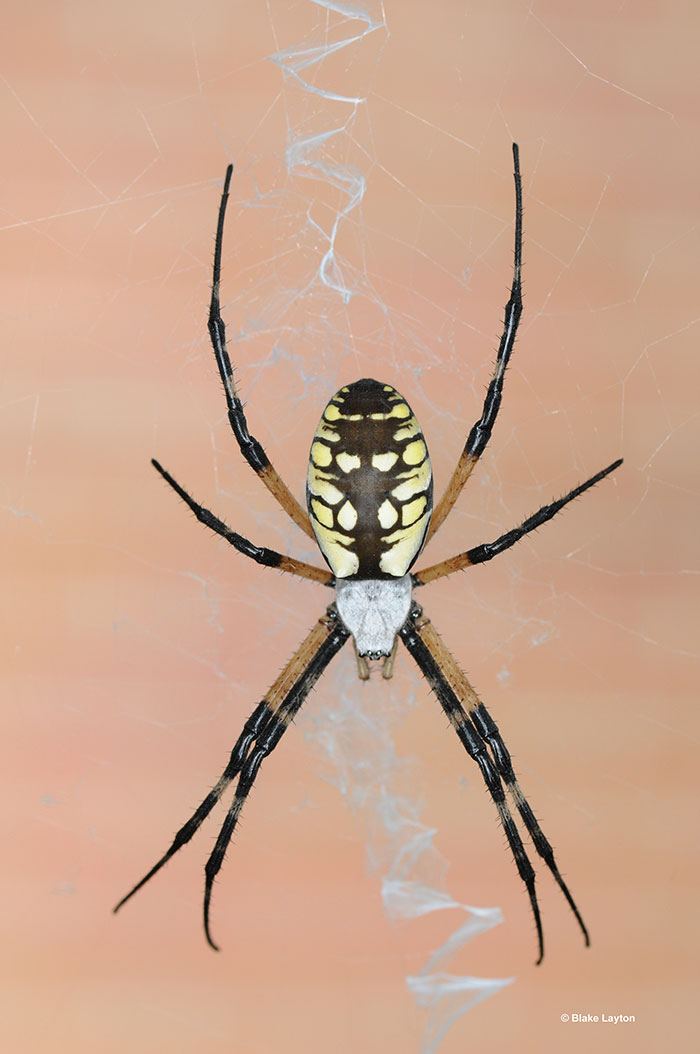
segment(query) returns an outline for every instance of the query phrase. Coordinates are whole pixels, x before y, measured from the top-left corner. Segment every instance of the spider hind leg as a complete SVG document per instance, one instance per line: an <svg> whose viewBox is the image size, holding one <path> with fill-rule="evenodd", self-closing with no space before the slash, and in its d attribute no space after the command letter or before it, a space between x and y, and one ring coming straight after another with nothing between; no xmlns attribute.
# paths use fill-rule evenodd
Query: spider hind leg
<svg viewBox="0 0 700 1054"><path fill-rule="evenodd" d="M541 963L544 953L544 942L539 907L535 890L535 874L507 802L506 791L513 801L538 854L545 862L565 897L583 933L586 945L590 944L589 934L578 909L557 867L552 849L521 790L514 773L509 753L495 724L451 654L420 607L414 603L410 615L399 634L429 683L469 755L478 763L485 783L497 810L520 876L527 889L537 930L539 950L537 964Z"/></svg>
<svg viewBox="0 0 700 1054"><path fill-rule="evenodd" d="M169 849L151 869L113 909L115 913L159 871L177 851L190 840L233 781L238 777L233 800L205 868L204 927L207 941L214 950L219 950L210 934L209 911L213 883L220 869L243 806L264 758L274 749L318 679L348 638L349 633L338 617L335 605L331 605L325 614L316 624L282 671L269 691L248 720L232 751L228 765L216 785L192 816L178 832Z"/></svg>
<svg viewBox="0 0 700 1054"><path fill-rule="evenodd" d="M575 917L583 934L586 946L590 946L590 938L587 928L556 863L552 846L544 834L529 803L523 794L513 769L510 754L504 743L497 725L491 717L483 703L479 701L477 706L471 712L472 720L483 738L489 745L497 769L522 819L529 836L536 851L543 860L555 879Z"/></svg>

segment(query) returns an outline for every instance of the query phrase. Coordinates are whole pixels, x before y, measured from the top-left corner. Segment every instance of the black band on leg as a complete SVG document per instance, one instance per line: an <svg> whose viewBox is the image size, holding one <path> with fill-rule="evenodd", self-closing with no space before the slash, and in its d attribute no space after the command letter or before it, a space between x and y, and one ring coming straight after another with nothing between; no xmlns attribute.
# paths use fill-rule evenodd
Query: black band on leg
<svg viewBox="0 0 700 1054"><path fill-rule="evenodd" d="M214 881L221 867L241 811L264 759L276 746L320 676L350 635L332 605L328 610L335 623L333 631L322 643L280 705L261 730L241 770L232 802L214 848L205 866L205 886L203 908L204 928L207 941L214 950L219 950L210 933L209 915L211 896Z"/></svg>
<svg viewBox="0 0 700 1054"><path fill-rule="evenodd" d="M422 610L414 603L412 611L400 632L401 637L439 701L468 753L478 764L488 791L496 807L520 876L527 890L537 932L539 953L537 963L541 963L544 953L543 931L535 887L535 874L508 806L502 783L481 734L464 709L433 655L421 637L415 622Z"/></svg>
<svg viewBox="0 0 700 1054"><path fill-rule="evenodd" d="M514 545L524 536L550 520L570 502L582 494L616 469L623 463L620 458L590 478L573 489L567 494L551 503L544 506L518 526L492 542L482 544L466 551L466 555L471 565L487 561Z"/></svg>
<svg viewBox="0 0 700 1054"><path fill-rule="evenodd" d="M192 816L176 834L170 847L154 866L118 903L113 910L114 914L165 865L179 849L189 842L233 780L239 773L245 760L251 745L270 718L270 710L266 702L262 701L256 708L246 722L242 732L232 750L229 761L217 784L206 797Z"/></svg>
<svg viewBox="0 0 700 1054"><path fill-rule="evenodd" d="M522 184L520 171L518 146L514 142L513 149L515 191L516 195L514 253L514 268L510 296L505 308L504 322L493 376L486 394L481 418L475 423L470 432L464 448L465 454L472 458L477 458L481 455L489 440L500 408L505 374L514 344L522 311L522 286L521 282L522 260L522 219L523 215L522 194Z"/></svg>
<svg viewBox="0 0 700 1054"><path fill-rule="evenodd" d="M215 245L212 287L208 324L208 330L217 365L225 393L229 424L245 459L291 518L303 532L313 539L313 531L307 514L285 484L271 463L260 442L250 434L244 408L234 383L232 366L227 349L226 326L221 314L220 299L221 263L225 217L233 168L230 164L227 169L219 209Z"/></svg>
<svg viewBox="0 0 700 1054"><path fill-rule="evenodd" d="M510 295L506 305L500 341L493 372L484 401L481 416L471 428L458 462L446 489L434 511L428 533L428 540L433 536L448 515L490 439L501 404L505 375L513 348L522 312L522 219L523 215L522 190L518 145L513 143L515 198L514 264Z"/></svg>
<svg viewBox="0 0 700 1054"><path fill-rule="evenodd" d="M226 172L218 216L215 246L213 277L208 326L211 341L226 397L230 425L244 457L256 472L262 472L270 463L260 442L250 435L243 407L233 384L233 372L226 346L226 330L220 307L220 288L221 262L225 216L233 170L233 166L229 165Z"/></svg>
<svg viewBox="0 0 700 1054"><path fill-rule="evenodd" d="M193 512L198 521L223 538L239 552L261 565L282 570L321 582L326 585L334 585L334 576L325 570L285 556L266 547L257 546L230 528L212 512L199 504L177 482L168 471L164 469L156 459L151 459L151 463L171 487Z"/></svg>
<svg viewBox="0 0 700 1054"><path fill-rule="evenodd" d="M234 799L206 868L207 882L205 892L205 933L211 946L217 949L209 934L208 910L213 880L221 865L241 808L264 757L274 748L311 689L334 656L348 639L349 633L337 615L335 606L331 605L322 621L327 633L286 695L278 705L271 706L267 698L259 703L247 721L231 753L228 764L216 785L189 819L177 833L169 849L148 872L113 909L115 913L163 867L193 836L233 781L239 777ZM300 648L287 666L292 666L299 654Z"/></svg>
<svg viewBox="0 0 700 1054"><path fill-rule="evenodd" d="M551 845L541 829L529 803L523 794L513 770L510 754L502 739L499 729L484 705L481 701L471 714L472 719L484 740L489 744L497 769L507 788L519 812L537 853L543 860L555 879L566 899L575 917L584 936L586 946L590 946L590 938L587 928L570 892L559 871Z"/></svg>
<svg viewBox="0 0 700 1054"><path fill-rule="evenodd" d="M223 538L241 553L247 556L262 565L270 567L278 567L282 559L282 555L264 547L258 547L247 539L231 529L210 511L197 503L177 482L168 471L164 469L156 459L151 459L152 465L193 512L197 520Z"/></svg>
<svg viewBox="0 0 700 1054"><path fill-rule="evenodd" d="M517 527L507 532L492 542L483 543L443 561L412 574L412 581L415 588L467 568L489 560L516 544L523 537L550 520L569 503L592 487L616 469L623 463L621 458L609 465L559 499L542 507Z"/></svg>

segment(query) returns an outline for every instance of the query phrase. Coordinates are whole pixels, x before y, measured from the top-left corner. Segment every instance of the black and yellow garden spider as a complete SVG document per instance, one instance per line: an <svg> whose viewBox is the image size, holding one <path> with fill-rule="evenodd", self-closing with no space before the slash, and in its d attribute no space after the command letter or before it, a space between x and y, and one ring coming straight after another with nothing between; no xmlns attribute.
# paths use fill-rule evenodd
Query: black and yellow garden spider
<svg viewBox="0 0 700 1054"><path fill-rule="evenodd" d="M508 802L510 797L536 850L555 879L576 918L588 946L589 935L581 915L557 867L553 851L517 781L507 749L495 723L422 609L413 599L413 589L494 557L548 520L621 464L621 458L503 535L415 573L410 570L419 554L446 518L489 441L502 399L503 383L521 315L522 190L517 143L513 145L516 202L514 272L498 354L480 419L473 425L446 491L434 511L431 463L421 429L408 404L393 386L365 378L342 387L327 404L312 442L307 475L307 514L284 484L257 439L251 435L233 377L220 305L220 279L223 230L233 166L227 168L218 216L208 329L227 400L229 422L242 454L295 524L317 542L330 571L254 545L193 499L155 459L152 464L203 524L256 562L335 588L335 598L246 722L220 778L156 864L115 907L115 913L189 841L233 781L237 779L232 802L205 868L204 926L207 942L218 951L210 933L209 912L211 893L241 811L263 760L276 746L326 666L351 636L354 642L360 678L370 678L370 661L382 659L382 675L391 678L399 637L426 678L468 754L477 762L502 824L520 876L528 892L538 936L538 963L542 961L545 946L533 871Z"/></svg>

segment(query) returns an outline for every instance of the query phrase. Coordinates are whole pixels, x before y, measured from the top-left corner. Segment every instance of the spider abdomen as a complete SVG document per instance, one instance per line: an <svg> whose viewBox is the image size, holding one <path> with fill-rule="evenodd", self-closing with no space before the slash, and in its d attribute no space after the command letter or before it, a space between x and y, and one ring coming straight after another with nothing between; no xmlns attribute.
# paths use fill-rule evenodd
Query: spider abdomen
<svg viewBox="0 0 700 1054"><path fill-rule="evenodd" d="M337 579L391 579L405 576L423 547L433 507L433 489L431 465L422 431L406 400L390 385L364 378L340 389L327 404L312 443L307 478L307 504L313 529L320 549Z"/></svg>

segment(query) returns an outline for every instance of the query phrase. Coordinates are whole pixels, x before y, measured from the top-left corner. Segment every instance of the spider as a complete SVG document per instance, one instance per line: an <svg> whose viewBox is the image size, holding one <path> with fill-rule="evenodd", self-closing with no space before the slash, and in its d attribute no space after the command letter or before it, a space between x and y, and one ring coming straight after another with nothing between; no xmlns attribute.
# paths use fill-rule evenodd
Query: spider
<svg viewBox="0 0 700 1054"><path fill-rule="evenodd" d="M544 940L533 869L511 811L510 798L535 849L555 879L589 946L588 930L555 861L553 850L521 789L499 729L413 594L415 588L496 557L553 516L623 463L620 458L499 537L413 573L414 562L450 512L489 441L501 402L504 379L521 315L522 193L518 145L513 143L515 195L514 271L497 357L480 418L472 428L446 490L434 510L431 464L423 434L409 405L392 385L365 378L341 387L326 405L311 445L306 484L307 513L284 484L258 440L251 434L234 380L220 306L221 259L225 217L233 166L227 168L218 214L208 328L227 403L230 426L245 459L296 525L317 543L330 571L253 544L195 501L154 458L151 464L204 525L255 562L332 587L336 596L246 722L217 783L174 838L166 853L114 908L115 913L191 839L234 780L233 799L205 868L203 908L205 939L214 950L219 950L210 933L210 896L244 804L264 759L273 751L326 667L349 638L353 640L360 679L370 678L370 661L382 660L382 677L391 678L399 638L422 671L469 756L478 764L529 898L537 932L538 964L543 960Z"/></svg>

